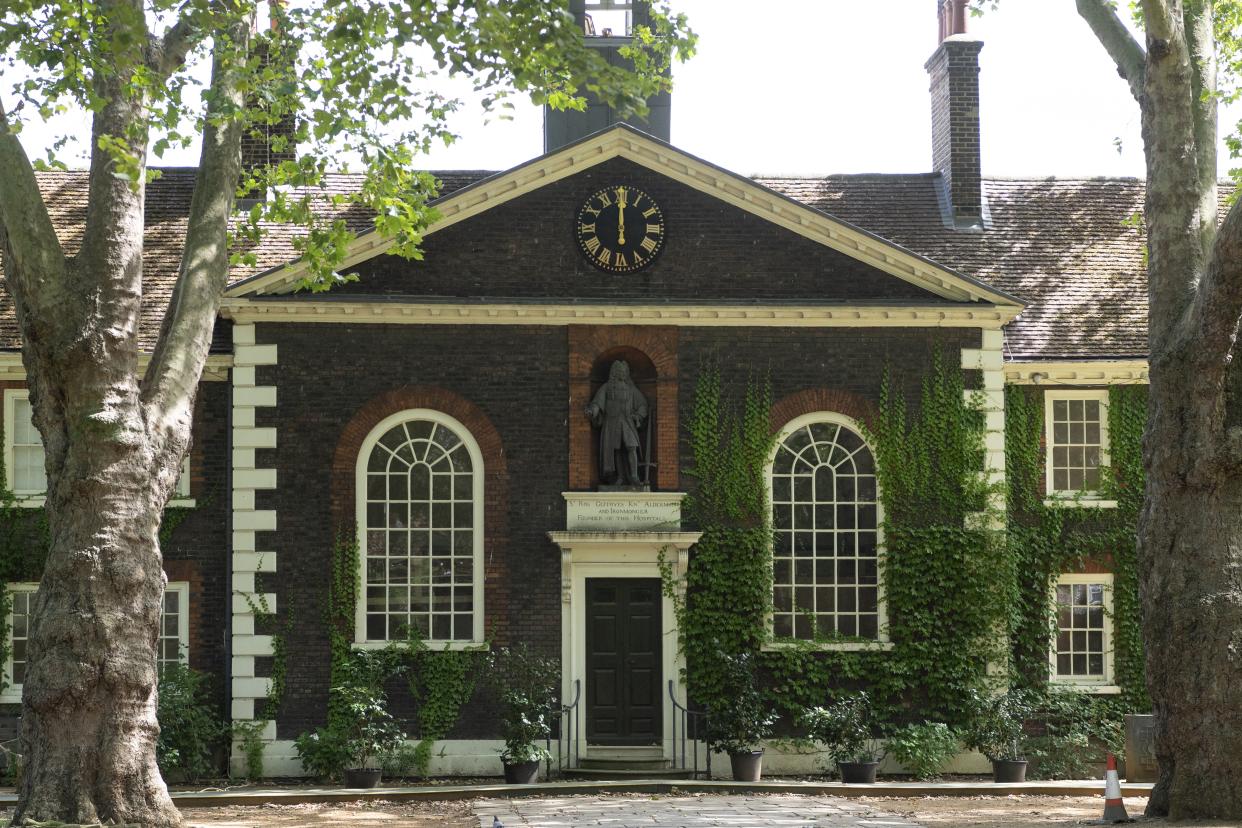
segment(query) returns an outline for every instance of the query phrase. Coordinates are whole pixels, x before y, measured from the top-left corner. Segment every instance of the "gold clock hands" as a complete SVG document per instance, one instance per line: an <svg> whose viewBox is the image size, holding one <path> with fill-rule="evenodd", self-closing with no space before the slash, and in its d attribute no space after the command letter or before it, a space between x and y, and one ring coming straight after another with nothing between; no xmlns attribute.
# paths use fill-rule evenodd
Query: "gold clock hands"
<svg viewBox="0 0 1242 828"><path fill-rule="evenodd" d="M625 233L624 214L626 206L627 193L624 187L617 188L618 208L618 245L625 245Z"/></svg>

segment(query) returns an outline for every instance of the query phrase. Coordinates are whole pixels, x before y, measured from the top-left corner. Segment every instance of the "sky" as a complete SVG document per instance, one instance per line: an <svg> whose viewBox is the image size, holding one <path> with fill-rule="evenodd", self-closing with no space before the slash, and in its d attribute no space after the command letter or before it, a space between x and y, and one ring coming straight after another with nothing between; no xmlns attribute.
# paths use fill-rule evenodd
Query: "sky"
<svg viewBox="0 0 1242 828"><path fill-rule="evenodd" d="M927 171L931 166L928 78L923 66L936 47L935 0L672 0L674 10L685 12L700 37L697 56L674 68L672 144L740 174L806 174ZM1106 54L1074 9L1074 0L1002 0L999 9L969 20L970 34L984 40L980 59L982 158L985 176L1144 176L1137 106ZM485 120L477 109L466 105L450 124L462 136L453 146L435 151L425 162L428 169L506 169L542 153L542 109L520 102L512 121ZM54 131L35 124L22 133L29 153L41 156ZM194 165L197 152L169 154L153 165ZM58 126L80 133L84 120L68 118ZM1222 113L1222 134L1237 120L1238 113ZM1221 175L1231 164L1222 150Z"/></svg>

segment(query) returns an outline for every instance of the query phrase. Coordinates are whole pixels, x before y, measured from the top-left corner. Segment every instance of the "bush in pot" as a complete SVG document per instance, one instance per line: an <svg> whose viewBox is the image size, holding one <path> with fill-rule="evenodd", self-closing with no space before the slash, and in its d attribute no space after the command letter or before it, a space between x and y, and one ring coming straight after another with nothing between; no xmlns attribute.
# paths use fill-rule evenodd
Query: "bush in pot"
<svg viewBox="0 0 1242 828"><path fill-rule="evenodd" d="M887 741L888 749L898 761L912 772L916 779L925 780L937 778L942 767L957 754L960 747L958 735L946 724L938 722L927 722L920 724L909 724L894 731Z"/></svg>
<svg viewBox="0 0 1242 828"><path fill-rule="evenodd" d="M864 691L840 699L829 706L812 708L803 713L799 721L812 739L823 744L829 759L838 767L845 782L873 783L878 766L883 757L878 741L873 737L874 713L870 698Z"/></svg>
<svg viewBox="0 0 1242 828"><path fill-rule="evenodd" d="M753 659L748 653L723 657L721 702L711 709L707 721L707 749L729 754L734 779L740 781L758 781L762 772L762 740L770 736L776 716L766 707L758 690Z"/></svg>
<svg viewBox="0 0 1242 828"><path fill-rule="evenodd" d="M331 725L299 736L295 741L295 747L305 769L313 775L331 779L343 775L347 787L368 788L378 784L381 773L379 768L371 766L382 757L400 750L408 737L388 711L383 691L371 686L347 684L331 688L330 693L336 714Z"/></svg>
<svg viewBox="0 0 1242 828"><path fill-rule="evenodd" d="M1027 767L1025 721L1033 713L1033 704L1029 695L1020 691L1012 691L999 695L981 694L975 690L970 701L970 720L962 735L967 746L979 751L992 762L994 782L1024 782Z"/></svg>
<svg viewBox="0 0 1242 828"><path fill-rule="evenodd" d="M556 710L556 688L559 681L559 665L556 660L536 653L523 643L514 646L497 648L489 656L488 679L497 692L501 705L501 721L505 747L500 755L507 783L528 784L537 781L539 763L551 757L543 743L550 736L552 720Z"/></svg>

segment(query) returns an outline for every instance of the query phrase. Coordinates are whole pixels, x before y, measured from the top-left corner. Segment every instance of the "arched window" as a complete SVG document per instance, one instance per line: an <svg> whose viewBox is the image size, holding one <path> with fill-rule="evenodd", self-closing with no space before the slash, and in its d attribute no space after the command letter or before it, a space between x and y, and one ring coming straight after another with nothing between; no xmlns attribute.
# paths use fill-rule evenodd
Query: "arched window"
<svg viewBox="0 0 1242 828"><path fill-rule="evenodd" d="M879 587L879 506L873 456L852 419L835 413L817 413L796 418L781 431L771 469L771 489L776 539L774 553L773 632L777 638L810 640L846 638L880 640L882 605Z"/></svg>
<svg viewBox="0 0 1242 828"><path fill-rule="evenodd" d="M437 411L418 409L389 416L374 429L361 446L357 469L358 514L362 595L357 607L356 638L362 645L406 639L411 633L429 642L481 642L483 625L482 601L483 463L478 445L460 421Z"/></svg>

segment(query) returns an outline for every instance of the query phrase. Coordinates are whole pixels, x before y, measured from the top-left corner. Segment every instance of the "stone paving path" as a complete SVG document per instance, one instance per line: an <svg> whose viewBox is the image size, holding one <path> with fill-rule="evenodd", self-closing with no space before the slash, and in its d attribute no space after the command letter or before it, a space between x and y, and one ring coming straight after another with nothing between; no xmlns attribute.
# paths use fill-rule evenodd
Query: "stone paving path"
<svg viewBox="0 0 1242 828"><path fill-rule="evenodd" d="M879 813L847 799L790 795L752 796L636 796L604 797L584 796L476 800L474 807L481 828L492 828L496 816L506 828L734 828L921 828L896 816Z"/></svg>

